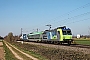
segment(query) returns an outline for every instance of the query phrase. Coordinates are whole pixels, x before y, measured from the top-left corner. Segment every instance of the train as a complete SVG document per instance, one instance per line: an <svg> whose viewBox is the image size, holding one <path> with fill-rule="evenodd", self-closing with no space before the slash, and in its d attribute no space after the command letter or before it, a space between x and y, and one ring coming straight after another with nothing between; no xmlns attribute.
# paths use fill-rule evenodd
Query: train
<svg viewBox="0 0 90 60"><path fill-rule="evenodd" d="M29 41L42 42L51 43L58 44L62 44L67 43L69 45L73 42L71 29L66 27L67 26L62 26L64 27L58 27L54 29L50 30L47 30L39 32L34 32L27 34L22 34L23 38L21 38L25 41Z"/></svg>

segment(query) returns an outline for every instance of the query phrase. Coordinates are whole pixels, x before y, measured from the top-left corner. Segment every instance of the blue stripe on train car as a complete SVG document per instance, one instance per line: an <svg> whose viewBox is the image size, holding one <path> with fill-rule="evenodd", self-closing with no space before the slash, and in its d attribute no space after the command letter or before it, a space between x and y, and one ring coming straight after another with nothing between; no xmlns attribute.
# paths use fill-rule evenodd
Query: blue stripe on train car
<svg viewBox="0 0 90 60"><path fill-rule="evenodd" d="M52 33L52 37L55 35L55 31L50 32Z"/></svg>
<svg viewBox="0 0 90 60"><path fill-rule="evenodd" d="M50 34L50 32L47 32L46 35L47 35L47 39L50 40L51 39Z"/></svg>
<svg viewBox="0 0 90 60"><path fill-rule="evenodd" d="M57 33L54 29L52 32L51 30L52 38L53 39L56 34L57 36Z"/></svg>

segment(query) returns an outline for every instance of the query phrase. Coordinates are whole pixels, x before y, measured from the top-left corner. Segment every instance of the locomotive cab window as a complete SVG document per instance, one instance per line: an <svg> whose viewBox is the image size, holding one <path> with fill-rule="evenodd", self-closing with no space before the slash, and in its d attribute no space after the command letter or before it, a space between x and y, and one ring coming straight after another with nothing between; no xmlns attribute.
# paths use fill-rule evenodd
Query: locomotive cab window
<svg viewBox="0 0 90 60"><path fill-rule="evenodd" d="M63 31L63 35L67 35L67 32L65 31Z"/></svg>
<svg viewBox="0 0 90 60"><path fill-rule="evenodd" d="M71 31L67 31L68 36L69 35L72 35Z"/></svg>
<svg viewBox="0 0 90 60"><path fill-rule="evenodd" d="M63 35L72 35L71 30L63 30Z"/></svg>

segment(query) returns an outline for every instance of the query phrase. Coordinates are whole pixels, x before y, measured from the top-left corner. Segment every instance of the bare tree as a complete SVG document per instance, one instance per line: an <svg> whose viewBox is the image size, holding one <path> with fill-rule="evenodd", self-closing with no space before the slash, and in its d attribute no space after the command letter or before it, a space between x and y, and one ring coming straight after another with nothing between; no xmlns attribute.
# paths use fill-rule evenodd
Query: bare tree
<svg viewBox="0 0 90 60"><path fill-rule="evenodd" d="M4 41L5 40L10 42L13 41L13 37L14 39L13 34L11 31L9 34L8 32L8 35L4 37Z"/></svg>

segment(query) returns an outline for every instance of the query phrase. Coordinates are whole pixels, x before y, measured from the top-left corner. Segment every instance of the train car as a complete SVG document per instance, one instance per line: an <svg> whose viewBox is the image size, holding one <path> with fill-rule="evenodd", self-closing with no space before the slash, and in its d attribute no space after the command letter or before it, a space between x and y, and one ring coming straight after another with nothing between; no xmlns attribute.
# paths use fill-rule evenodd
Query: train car
<svg viewBox="0 0 90 60"><path fill-rule="evenodd" d="M48 42L56 44L68 43L70 45L72 41L73 43L71 30L70 28L66 28L66 26L63 27L59 27L55 29L47 31L46 33L47 37L47 42Z"/></svg>
<svg viewBox="0 0 90 60"><path fill-rule="evenodd" d="M40 42L44 39L47 39L45 32L34 32L27 35L29 41L33 41Z"/></svg>
<svg viewBox="0 0 90 60"><path fill-rule="evenodd" d="M65 27L61 29L58 29L58 31L62 32L60 33L61 37L61 42L62 40L64 44L65 43L71 44L73 42L72 37L72 33L70 28L67 28Z"/></svg>
<svg viewBox="0 0 90 60"><path fill-rule="evenodd" d="M21 37L20 38L20 39L25 41L25 40L29 39L28 38L26 33L23 33Z"/></svg>
<svg viewBox="0 0 90 60"><path fill-rule="evenodd" d="M72 37L71 29L70 28L66 28L66 26L62 26L64 27L60 27L50 30L46 30L42 32L35 32L25 35L23 35L24 40L26 38L28 38L29 41L44 42L57 44L68 43L69 45L73 42ZM26 37L25 38L25 36L26 36Z"/></svg>

